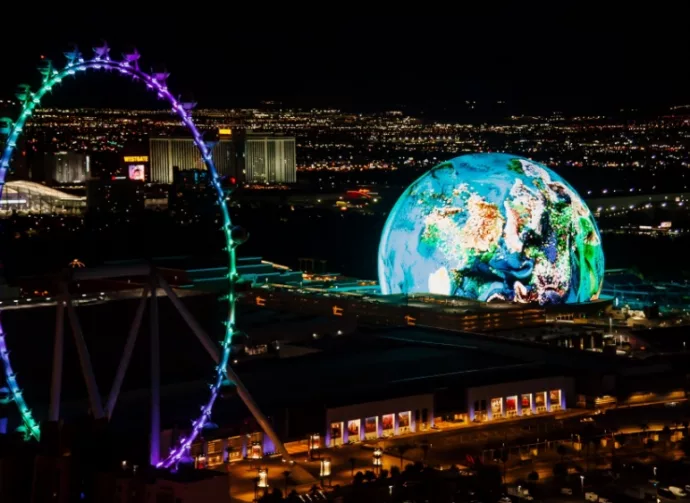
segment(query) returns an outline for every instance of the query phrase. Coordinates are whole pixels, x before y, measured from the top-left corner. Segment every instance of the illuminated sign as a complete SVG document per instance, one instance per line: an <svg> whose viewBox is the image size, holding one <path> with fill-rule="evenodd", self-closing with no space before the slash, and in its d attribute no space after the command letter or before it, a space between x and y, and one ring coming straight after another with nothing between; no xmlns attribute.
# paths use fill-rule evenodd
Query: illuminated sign
<svg viewBox="0 0 690 503"><path fill-rule="evenodd" d="M406 315L404 318L408 326L415 326L416 322L416 318L412 317L413 316Z"/></svg>
<svg viewBox="0 0 690 503"><path fill-rule="evenodd" d="M232 130L229 128L219 128L218 132L220 136L221 135L230 136L232 135Z"/></svg>
<svg viewBox="0 0 690 503"><path fill-rule="evenodd" d="M255 300L256 300L256 305L259 306L265 306L266 299L265 299L261 297L257 296Z"/></svg>
<svg viewBox="0 0 690 503"><path fill-rule="evenodd" d="M128 175L130 180L145 181L145 164L136 164L134 165L129 165L128 170Z"/></svg>
<svg viewBox="0 0 690 503"><path fill-rule="evenodd" d="M333 306L332 309L333 315L338 316L342 316L343 314L343 308L337 306Z"/></svg>
<svg viewBox="0 0 690 503"><path fill-rule="evenodd" d="M133 162L131 163L138 162L148 162L150 157L146 156L124 156L124 162Z"/></svg>

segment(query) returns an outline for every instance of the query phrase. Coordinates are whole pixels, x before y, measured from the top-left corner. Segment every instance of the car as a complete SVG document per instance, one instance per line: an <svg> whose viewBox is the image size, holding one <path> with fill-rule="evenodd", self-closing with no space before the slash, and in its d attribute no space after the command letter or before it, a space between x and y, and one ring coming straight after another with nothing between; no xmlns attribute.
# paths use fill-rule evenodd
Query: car
<svg viewBox="0 0 690 503"><path fill-rule="evenodd" d="M670 500L674 500L678 498L677 497L670 489L662 487L658 487L660 488L657 488L657 495L662 498Z"/></svg>
<svg viewBox="0 0 690 503"><path fill-rule="evenodd" d="M502 495L502 496L498 501L497 503L512 503L512 501L508 496L504 495Z"/></svg>
<svg viewBox="0 0 690 503"><path fill-rule="evenodd" d="M573 488L563 487L560 491L561 494L564 495L572 496L573 494Z"/></svg>
<svg viewBox="0 0 690 503"><path fill-rule="evenodd" d="M675 496L683 498L687 496L688 494L683 488L676 486L669 486L669 488L668 488Z"/></svg>
<svg viewBox="0 0 690 503"><path fill-rule="evenodd" d="M599 499L597 494L593 492L590 491L585 493L585 499L588 501L597 502L598 500Z"/></svg>

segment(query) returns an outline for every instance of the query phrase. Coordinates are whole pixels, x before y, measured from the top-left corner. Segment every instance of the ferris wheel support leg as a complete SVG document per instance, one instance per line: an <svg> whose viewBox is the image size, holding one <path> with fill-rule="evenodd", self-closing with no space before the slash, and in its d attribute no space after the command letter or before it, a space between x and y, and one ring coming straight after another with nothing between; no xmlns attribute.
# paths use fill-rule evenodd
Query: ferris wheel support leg
<svg viewBox="0 0 690 503"><path fill-rule="evenodd" d="M94 374L89 353L83 335L71 298L67 297L66 308L79 358L89 397L90 406L94 419L103 419L104 413L100 396Z"/></svg>
<svg viewBox="0 0 690 503"><path fill-rule="evenodd" d="M146 306L150 288L147 286L143 288L141 299L128 335L123 352L123 355L118 366L111 390L109 394L105 410L109 420L110 419L117 401L123 380L129 364L138 335Z"/></svg>
<svg viewBox="0 0 690 503"><path fill-rule="evenodd" d="M158 297L156 276L154 272L151 276L150 321L150 356L151 360L150 364L151 376L151 419L150 446L150 464L155 467L160 460L160 341L159 330Z"/></svg>
<svg viewBox="0 0 690 503"><path fill-rule="evenodd" d="M284 445L274 430L270 422L260 409L252 397L248 390L241 381L238 375L234 372L229 363L225 370L228 377L235 385L240 397L252 414L265 433L271 440L283 457L284 461L288 462L292 461L291 457Z"/></svg>
<svg viewBox="0 0 690 503"><path fill-rule="evenodd" d="M61 388L62 384L63 359L64 347L64 323L65 301L64 297L60 294L57 305L54 344L51 383L51 390L49 412L49 421L56 422L59 420L60 412Z"/></svg>
<svg viewBox="0 0 690 503"><path fill-rule="evenodd" d="M217 346L205 332L201 326L187 309L174 291L163 277L156 275L159 285L164 291L173 305L178 311L189 327L195 334L211 357L216 363L220 363L220 358Z"/></svg>
<svg viewBox="0 0 690 503"><path fill-rule="evenodd" d="M238 394L264 432L269 437L283 457L285 461L290 462L291 458L284 445L275 432L267 418L262 412L251 396L248 390L240 380L239 377L228 364L225 370L227 376L236 386ZM221 357L218 348L209 336L201 327L184 305L165 279L158 275L159 284L188 325L208 352L215 363L221 364Z"/></svg>

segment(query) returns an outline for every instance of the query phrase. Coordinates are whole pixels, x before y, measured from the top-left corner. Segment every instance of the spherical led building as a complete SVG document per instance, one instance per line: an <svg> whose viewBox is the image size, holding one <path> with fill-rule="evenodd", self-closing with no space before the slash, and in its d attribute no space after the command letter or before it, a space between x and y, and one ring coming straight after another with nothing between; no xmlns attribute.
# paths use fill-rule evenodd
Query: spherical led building
<svg viewBox="0 0 690 503"><path fill-rule="evenodd" d="M438 165L410 185L400 197L389 215L382 234L378 256L378 272L382 294L429 293L456 296L490 302L495 300L545 304L590 302L598 298L602 285L604 270L604 256L599 232L590 210L572 187L558 175L544 165L515 155L486 153L461 156Z"/></svg>

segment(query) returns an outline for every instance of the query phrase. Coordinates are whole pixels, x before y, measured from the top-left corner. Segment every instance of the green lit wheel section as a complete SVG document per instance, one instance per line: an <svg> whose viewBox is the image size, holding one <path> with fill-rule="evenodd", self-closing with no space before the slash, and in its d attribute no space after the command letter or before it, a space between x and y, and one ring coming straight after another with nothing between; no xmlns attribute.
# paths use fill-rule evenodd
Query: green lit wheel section
<svg viewBox="0 0 690 503"><path fill-rule="evenodd" d="M76 49L65 54L68 62L62 70L54 69L49 62L40 70L43 77L41 88L34 93L24 84L17 95L22 105L22 110L16 122L6 118L1 119L0 132L7 136L0 160L0 192L1 196L10 162L18 138L31 115L40 104L42 98L64 79L87 70L99 70L115 72L141 82L160 99L165 99L192 135L211 177L222 217L222 231L224 235L228 257L228 294L224 297L229 307L220 361L215 368L215 379L209 386L211 395L202 407L199 417L193 420L190 434L180 439L165 459L158 463L156 467L165 468L175 467L182 459L209 419L220 388L226 377L225 370L228 364L232 338L235 331L236 303L235 285L239 278L236 268L236 246L242 243L245 234L233 229L227 206L224 192L212 158L211 149L203 140L192 120L190 112L194 104L182 103L172 96L167 87L167 73L147 73L140 71L138 63L139 53L124 54L123 62L110 59L108 45L94 48L94 57L85 60ZM24 399L10 360L10 352L7 347L5 334L0 323L0 353L8 389L7 401L14 401L18 408L23 423L21 427L27 439L40 439L40 427Z"/></svg>

